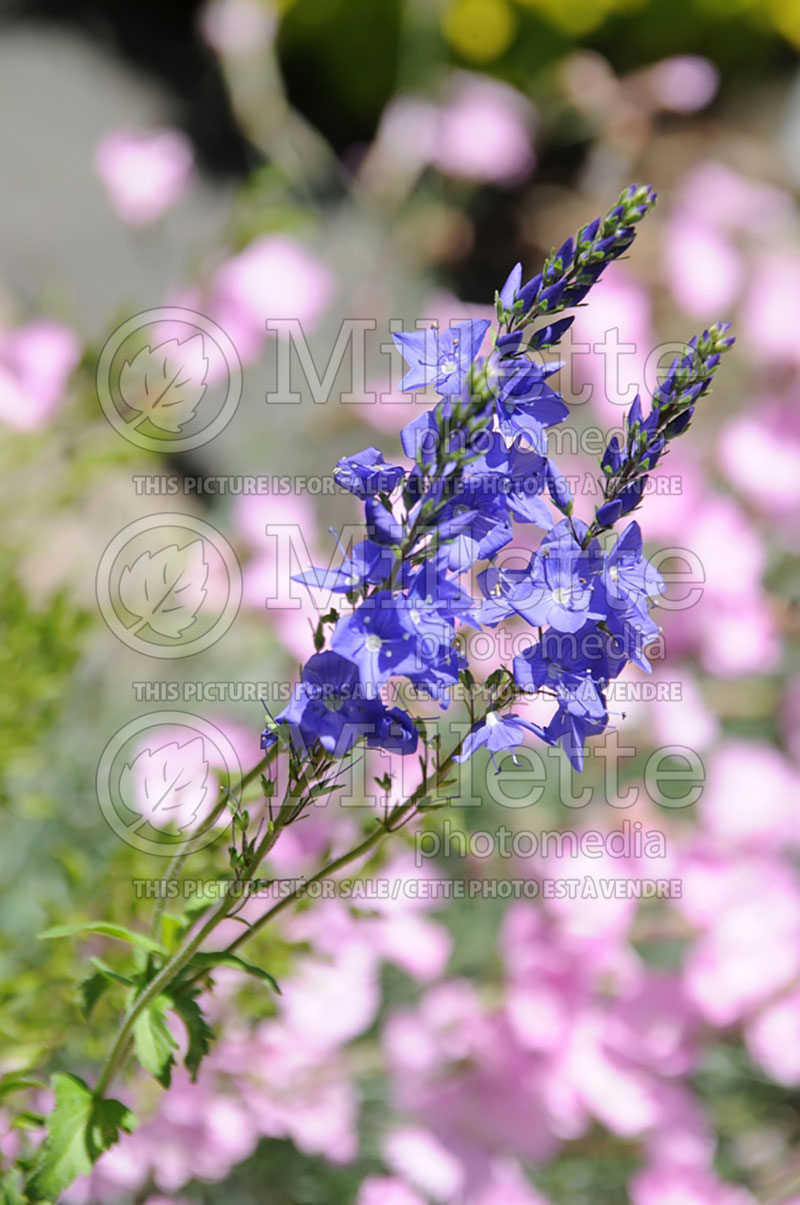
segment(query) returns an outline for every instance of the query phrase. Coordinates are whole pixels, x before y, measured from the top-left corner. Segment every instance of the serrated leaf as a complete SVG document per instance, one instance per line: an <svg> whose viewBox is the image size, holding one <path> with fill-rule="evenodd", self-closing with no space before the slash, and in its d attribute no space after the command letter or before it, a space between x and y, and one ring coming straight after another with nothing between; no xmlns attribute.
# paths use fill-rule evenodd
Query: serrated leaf
<svg viewBox="0 0 800 1205"><path fill-rule="evenodd" d="M131 931L120 925L109 922L76 922L76 923L51 927L39 935L39 940L53 940L63 937L73 936L80 933L96 933L100 935L126 942L147 952L162 956L166 953L159 944L148 936Z"/></svg>
<svg viewBox="0 0 800 1205"><path fill-rule="evenodd" d="M171 1001L164 995L155 998L146 1009L141 1012L134 1023L133 1030L135 1053L143 1068L152 1074L165 1088L169 1087L174 1059L173 1052L177 1044L166 1022L166 1017Z"/></svg>
<svg viewBox="0 0 800 1205"><path fill-rule="evenodd" d="M82 1014L85 1020L89 1019L95 1005L110 985L108 978L102 972L98 971L80 981L78 989Z"/></svg>
<svg viewBox="0 0 800 1205"><path fill-rule="evenodd" d="M52 1078L55 1101L54 1107L47 1120L48 1135L39 1150L26 1189L31 1202L55 1201L64 1189L80 1176L87 1175L98 1156L118 1140L120 1130L130 1131L136 1123L133 1114L119 1100L96 1100L89 1087L79 1077L65 1073L56 1073Z"/></svg>
<svg viewBox="0 0 800 1205"><path fill-rule="evenodd" d="M157 429L176 435L193 417L206 391L206 380L209 367L202 334L198 333L184 340L168 340L154 347L146 346L131 360L124 363L119 376L119 391L126 405L148 419Z"/></svg>
<svg viewBox="0 0 800 1205"><path fill-rule="evenodd" d="M194 1082L202 1059L209 1053L214 1035L196 999L197 992L172 995L173 1007L187 1029L188 1045L184 1062Z"/></svg>
<svg viewBox="0 0 800 1205"><path fill-rule="evenodd" d="M194 823L208 793L209 764L204 757L203 737L195 737L181 745L176 742L169 742L160 747L143 749L131 763L124 766L120 775L118 788L121 799L130 810L149 819L160 816L176 820L179 832Z"/></svg>
<svg viewBox="0 0 800 1205"><path fill-rule="evenodd" d="M196 953L189 963L198 969L213 969L220 966L232 967L267 982L278 995L282 994L279 985L272 975L262 968L247 962L236 955L220 953L211 951Z"/></svg>
<svg viewBox="0 0 800 1205"><path fill-rule="evenodd" d="M120 1131L130 1133L138 1123L136 1117L128 1107L118 1100L112 1098L94 1099L87 1134L87 1148L93 1164L101 1155L118 1141Z"/></svg>
<svg viewBox="0 0 800 1205"><path fill-rule="evenodd" d="M196 539L181 547L175 543L152 552L145 550L128 566L122 570L117 589L119 599L125 608L137 618L136 631L148 626L160 636L177 639L195 622L197 614L207 595L206 584L210 567L205 559L203 539Z"/></svg>
<svg viewBox="0 0 800 1205"><path fill-rule="evenodd" d="M81 1003L81 1010L85 1019L89 1019L95 1005L108 988L115 985L134 987L134 980L118 973L108 967L98 959L92 957L91 961L95 968L94 972L82 980L78 987L78 991Z"/></svg>

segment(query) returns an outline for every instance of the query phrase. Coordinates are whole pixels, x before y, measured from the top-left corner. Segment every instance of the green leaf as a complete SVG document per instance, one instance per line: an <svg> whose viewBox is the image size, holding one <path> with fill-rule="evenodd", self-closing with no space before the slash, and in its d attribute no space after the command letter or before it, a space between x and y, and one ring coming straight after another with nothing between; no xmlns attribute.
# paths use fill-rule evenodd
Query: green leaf
<svg viewBox="0 0 800 1205"><path fill-rule="evenodd" d="M185 1064L191 1075L192 1080L195 1080L201 1061L210 1050L214 1035L196 999L196 992L177 994L172 997L173 1006L186 1028L188 1039L188 1046L185 1058Z"/></svg>
<svg viewBox="0 0 800 1205"><path fill-rule="evenodd" d="M66 937L85 932L95 933L129 943L147 952L162 956L166 953L159 944L147 936L133 932L122 926L108 922L79 922L74 924L57 926L48 929L39 935L39 940L50 940Z"/></svg>
<svg viewBox="0 0 800 1205"><path fill-rule="evenodd" d="M94 1101L86 1137L88 1151L92 1164L108 1149L118 1141L120 1131L130 1133L138 1123L133 1113L121 1102L112 1098L94 1099Z"/></svg>
<svg viewBox="0 0 800 1205"><path fill-rule="evenodd" d="M88 1020L95 1005L110 985L110 981L101 971L97 971L81 981L78 988L82 1013L85 1019Z"/></svg>
<svg viewBox="0 0 800 1205"><path fill-rule="evenodd" d="M11 1129L26 1130L40 1130L45 1123L45 1118L42 1114L29 1110L25 1110L15 1116L11 1124Z"/></svg>
<svg viewBox="0 0 800 1205"><path fill-rule="evenodd" d="M139 1014L133 1026L134 1046L137 1058L145 1070L149 1071L165 1088L169 1087L174 1059L173 1051L177 1044L166 1022L166 1015L171 1001L164 995L155 998L148 1007Z"/></svg>
<svg viewBox="0 0 800 1205"><path fill-rule="evenodd" d="M281 994L280 987L272 975L264 969L247 962L235 955L222 952L202 952L194 955L189 965L199 969L213 969L219 966L233 967L268 983L277 994Z"/></svg>
<svg viewBox="0 0 800 1205"><path fill-rule="evenodd" d="M134 980L114 971L96 958L92 958L91 962L96 968L94 973L88 976L80 982L78 989L83 1017L88 1020L96 1003L110 986L117 984L129 987L135 986Z"/></svg>
<svg viewBox="0 0 800 1205"><path fill-rule="evenodd" d="M161 926L162 942L165 949L171 954L176 949L185 930L185 923L182 918L171 913L166 912L162 915L161 922Z"/></svg>
<svg viewBox="0 0 800 1205"><path fill-rule="evenodd" d="M54 1108L47 1120L48 1134L38 1153L27 1187L29 1199L34 1202L55 1201L64 1189L80 1176L88 1174L95 1160L119 1139L119 1130L130 1132L136 1123L133 1114L118 1100L96 1100L86 1083L72 1074L56 1073L52 1078L55 1100Z"/></svg>
<svg viewBox="0 0 800 1205"><path fill-rule="evenodd" d="M0 1176L0 1205L25 1205L26 1198L23 1194L22 1176L18 1168L9 1168L4 1170Z"/></svg>
<svg viewBox="0 0 800 1205"><path fill-rule="evenodd" d="M23 1072L10 1072L0 1076L0 1099L14 1092L29 1089L44 1090L46 1086L40 1081Z"/></svg>

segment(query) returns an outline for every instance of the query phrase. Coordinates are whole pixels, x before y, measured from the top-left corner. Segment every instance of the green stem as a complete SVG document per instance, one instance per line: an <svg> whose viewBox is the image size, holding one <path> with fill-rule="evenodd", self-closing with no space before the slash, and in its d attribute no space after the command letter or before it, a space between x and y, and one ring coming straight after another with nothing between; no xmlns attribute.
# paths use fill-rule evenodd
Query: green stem
<svg viewBox="0 0 800 1205"><path fill-rule="evenodd" d="M268 767L277 752L277 745L273 745L263 759L240 779L236 792L240 796L247 786ZM189 853L185 847L174 855L168 866L163 880L166 885L179 877ZM167 901L167 892L165 889L158 900L152 921L152 935L158 941L159 929ZM219 801L207 821L207 827L211 827L224 812L228 806L228 797L226 793Z"/></svg>
<svg viewBox="0 0 800 1205"><path fill-rule="evenodd" d="M141 994L134 1000L123 1019L95 1087L95 1093L99 1098L104 1094L126 1056L134 1025L141 1013L168 987L184 968L206 939L226 917L229 910L238 900L226 894L194 935L188 934L182 945L147 985ZM259 863L277 839L281 828L278 823L261 843L247 877L252 877ZM274 746L266 756L242 778L238 788L240 792L264 771L274 754ZM184 858L179 854L169 869L174 869L176 862L178 872ZM228 803L222 800L215 811L220 812Z"/></svg>
<svg viewBox="0 0 800 1205"><path fill-rule="evenodd" d="M313 885L332 876L348 865L374 850L382 841L411 817L420 800L432 790L436 791L451 768L463 745L463 737L438 769L432 782L426 778L406 801L396 806L384 821L356 846L325 865L311 877L299 885L290 893L283 897L222 951L221 956L229 955L288 907L302 898Z"/></svg>

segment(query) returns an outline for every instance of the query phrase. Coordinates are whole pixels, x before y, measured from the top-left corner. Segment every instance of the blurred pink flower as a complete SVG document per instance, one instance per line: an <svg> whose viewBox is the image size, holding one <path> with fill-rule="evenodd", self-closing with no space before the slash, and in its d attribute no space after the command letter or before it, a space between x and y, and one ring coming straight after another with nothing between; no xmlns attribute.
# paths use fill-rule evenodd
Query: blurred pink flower
<svg viewBox="0 0 800 1205"><path fill-rule="evenodd" d="M315 547L317 534L314 509L308 498L298 494L241 496L237 499L234 515L235 525L256 554L243 565L243 604L267 615L293 656L305 661L312 650L312 634L325 607L323 593L292 581L292 576L309 568L311 564L325 564L333 549L320 558ZM267 526L274 530L267 535Z"/></svg>
<svg viewBox="0 0 800 1205"><path fill-rule="evenodd" d="M682 897L675 905L701 931L684 964L684 979L688 997L703 1016L713 1025L724 1026L736 1023L800 975L800 891L794 872L776 857L712 855L698 849L688 855L679 872L683 882Z"/></svg>
<svg viewBox="0 0 800 1205"><path fill-rule="evenodd" d="M800 813L796 805L800 795L800 775L773 746L741 740L729 741L715 751L708 768L707 782L701 803L703 827L711 833L717 847L739 846L742 850L795 848L800 844Z"/></svg>
<svg viewBox="0 0 800 1205"><path fill-rule="evenodd" d="M323 1052L341 1045L367 1028L375 1016L380 1000L376 960L368 949L356 943L344 945L337 957L328 961L309 957L300 961L292 976L282 987L280 1011L289 1030L299 1034L306 1045Z"/></svg>
<svg viewBox="0 0 800 1205"><path fill-rule="evenodd" d="M667 595L677 601L681 598L692 604L658 612L666 632L668 645L674 650L673 640L688 643L699 649L705 667L714 673L731 676L741 673L761 671L775 664L780 652L780 641L761 583L766 557L763 542L746 514L731 498L713 494L701 500L691 519L687 540L689 557L681 556L682 562L674 586L668 586Z"/></svg>
<svg viewBox="0 0 800 1205"><path fill-rule="evenodd" d="M639 978L615 1001L607 1020L606 1045L618 1055L665 1076L685 1075L694 1068L697 1059L695 1013L678 974L652 972ZM663 1125L664 1101L659 1099L659 1114Z"/></svg>
<svg viewBox="0 0 800 1205"><path fill-rule="evenodd" d="M174 826L181 832L202 828L206 818L215 807L218 797L218 771L227 769L235 775L241 767L226 764L230 757L230 749L217 747L210 735L184 727L171 727L165 724L145 734L131 751L130 762L123 767L118 787L125 805L157 828ZM257 758L257 750L250 749L247 766ZM228 822L225 816L216 823L223 826Z"/></svg>
<svg viewBox="0 0 800 1205"><path fill-rule="evenodd" d="M371 1176L364 1181L356 1199L355 1205L425 1205L425 1201L401 1180L392 1176Z"/></svg>
<svg viewBox="0 0 800 1205"><path fill-rule="evenodd" d="M650 1162L654 1165L705 1169L713 1160L716 1138L708 1116L684 1082L677 1078L660 1079L655 1090L658 1103L658 1122L646 1136L645 1149Z"/></svg>
<svg viewBox="0 0 800 1205"><path fill-rule="evenodd" d="M427 164L433 164L446 174L474 181L511 184L525 178L533 167L535 160L531 136L535 115L535 109L524 95L507 84L461 70L451 77L443 101L439 104L423 98L401 95L392 100L383 113L376 143L370 156L370 173L379 180L400 175L413 176Z"/></svg>
<svg viewBox="0 0 800 1205"><path fill-rule="evenodd" d="M178 129L164 129L155 131L117 130L106 135L98 145L95 155L95 165L112 203L119 216L132 225L146 225L154 221L182 198L192 178L194 157L190 140Z"/></svg>
<svg viewBox="0 0 800 1205"><path fill-rule="evenodd" d="M648 680L657 692L662 689L666 692L666 697L659 696L625 704L626 720L649 728L656 745L683 745L699 751L711 744L718 734L719 725L713 712L704 701L697 679L685 668L675 664L671 658L666 664L655 663L652 677Z"/></svg>
<svg viewBox="0 0 800 1205"><path fill-rule="evenodd" d="M0 420L21 430L31 430L45 424L64 397L68 379L80 360L81 350L77 336L68 328L52 320L42 319L17 328L0 332Z"/></svg>
<svg viewBox="0 0 800 1205"><path fill-rule="evenodd" d="M228 1037L214 1052L208 1073L221 1091L230 1076L236 1097L263 1136L290 1138L301 1152L321 1155L335 1162L349 1162L357 1152L357 1096L349 1069L336 1048L326 1052L314 1039L315 1034L302 1031L298 1024L291 1027L278 1020L264 1022L251 1034L242 1034L238 1041Z"/></svg>
<svg viewBox="0 0 800 1205"><path fill-rule="evenodd" d="M793 1086L800 1084L800 989L795 989L765 1006L745 1027L746 1045L752 1057L762 1066L769 1077L777 1083Z"/></svg>
<svg viewBox="0 0 800 1205"><path fill-rule="evenodd" d="M779 523L782 510L794 510L800 503L800 424L797 420L797 402L765 399L756 403L757 415L743 414L734 418L723 427L717 444L720 464L734 485Z"/></svg>
<svg viewBox="0 0 800 1205"><path fill-rule="evenodd" d="M507 85L488 77L461 72L452 81L449 95L440 112L433 152L433 161L445 173L474 180L498 183L513 183L526 177L535 163L530 134L533 115L532 105L521 93Z"/></svg>
<svg viewBox="0 0 800 1205"><path fill-rule="evenodd" d="M275 552L275 537L267 535L266 526L290 528L298 540L302 537L307 543L309 551L313 551L316 528L314 508L308 497L303 494L264 494L242 495L235 500L234 521L237 529L256 552L263 552L266 546Z"/></svg>
<svg viewBox="0 0 800 1205"><path fill-rule="evenodd" d="M649 292L636 281L623 264L613 263L598 284L597 305L578 308L574 323L564 344L569 376L564 382L565 389L578 391L583 384L590 387L590 400L594 414L610 426L619 427L637 392L645 398L656 383L656 338L651 325L651 301Z"/></svg>
<svg viewBox="0 0 800 1205"><path fill-rule="evenodd" d="M385 1160L397 1173L403 1176L436 1201L451 1202L464 1187L464 1172L459 1162L437 1139L430 1131L409 1126L396 1129L387 1136L383 1144Z"/></svg>
<svg viewBox="0 0 800 1205"><path fill-rule="evenodd" d="M777 230L794 216L794 203L790 194L773 186L739 173L727 165L713 160L698 163L683 179L677 194L677 204L684 206L697 219L714 228L729 231L745 231L757 224L762 229L768 228Z"/></svg>
<svg viewBox="0 0 800 1205"><path fill-rule="evenodd" d="M800 341L797 337L796 303L800 287L800 256L784 250L780 254L766 255L752 269L741 317L742 328L748 342L750 352L757 361L770 363L777 362L800 368Z"/></svg>
<svg viewBox="0 0 800 1205"><path fill-rule="evenodd" d="M744 1188L720 1181L711 1170L667 1165L650 1167L637 1175L629 1185L631 1205L757 1205L756 1199Z"/></svg>
<svg viewBox="0 0 800 1205"><path fill-rule="evenodd" d="M670 218L664 242L664 261L667 280L678 304L691 316L707 322L718 315L724 316L737 297L744 278L744 264L732 241L718 230L717 226L700 220L685 209L678 209Z"/></svg>
<svg viewBox="0 0 800 1205"><path fill-rule="evenodd" d="M714 98L719 85L719 74L713 63L706 58L694 55L676 55L664 59L647 69L646 73L649 90L662 108L683 113L691 113L703 108Z"/></svg>
<svg viewBox="0 0 800 1205"><path fill-rule="evenodd" d="M214 277L208 302L210 314L232 339L244 364L250 362L259 354L266 338L267 320L296 319L307 332L314 327L324 312L333 294L334 282L330 272L318 258L296 238L284 234L259 236L242 251L221 266Z"/></svg>
<svg viewBox="0 0 800 1205"><path fill-rule="evenodd" d="M469 1196L470 1205L548 1205L546 1199L532 1188L516 1164L509 1160L497 1160L490 1168L487 1181Z"/></svg>

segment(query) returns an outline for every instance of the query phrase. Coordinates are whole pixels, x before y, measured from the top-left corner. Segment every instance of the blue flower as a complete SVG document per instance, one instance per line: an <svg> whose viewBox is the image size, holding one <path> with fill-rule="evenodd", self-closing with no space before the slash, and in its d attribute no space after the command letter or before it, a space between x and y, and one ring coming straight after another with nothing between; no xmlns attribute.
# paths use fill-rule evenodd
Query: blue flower
<svg viewBox="0 0 800 1205"><path fill-rule="evenodd" d="M435 560L426 558L419 567L404 574L403 584L412 609L410 616L412 623L416 623L414 609L422 618L421 623L431 622L431 612L452 624L457 618L463 622L475 623L471 616L475 603L471 595L453 577L448 577Z"/></svg>
<svg viewBox="0 0 800 1205"><path fill-rule="evenodd" d="M562 422L570 411L559 395L545 380L564 366L559 362L542 365L525 355L517 353L512 342L510 355L508 346L500 347L490 356L487 365L487 382L494 398L500 430L510 439L518 432L528 432L536 450L543 450L543 429ZM515 341L519 337L515 335L510 338Z"/></svg>
<svg viewBox="0 0 800 1205"><path fill-rule="evenodd" d="M366 698L361 684L357 665L331 650L312 655L303 669L301 678L288 705L277 718L277 723L289 725L294 743L301 748L308 748L318 741L328 753L338 757L346 753L361 736L374 729L382 721L384 706L379 700Z"/></svg>
<svg viewBox="0 0 800 1205"><path fill-rule="evenodd" d="M367 584L379 584L385 581L391 572L395 558L391 550L369 539L358 542L353 548L351 555L346 556L339 567L327 569L312 567L294 576L292 580L313 587L337 593L348 593Z"/></svg>
<svg viewBox="0 0 800 1205"><path fill-rule="evenodd" d="M543 737L547 743L554 745L560 742L562 747L574 769L579 773L583 770L585 744L588 737L602 733L607 720L594 721L584 716L579 716L559 708L544 731Z"/></svg>
<svg viewBox="0 0 800 1205"><path fill-rule="evenodd" d="M593 609L593 549L583 550L563 521L546 534L538 553L533 555L526 576L509 580L502 571L490 585L491 593L506 603L510 611L514 611L536 627L552 626L558 632L576 632L591 619L602 618L602 612Z"/></svg>
<svg viewBox="0 0 800 1205"><path fill-rule="evenodd" d="M538 726L522 719L512 712L501 716L498 712L489 712L467 735L463 742L460 754L453 759L457 762L464 762L470 759L478 748L485 746L490 752L492 761L496 768L495 755L515 748L524 742L526 732L531 732L540 737L544 738L544 731Z"/></svg>
<svg viewBox="0 0 800 1205"><path fill-rule="evenodd" d="M331 639L331 648L357 665L363 686L372 695L392 675L421 669L423 664L421 643L410 621L408 603L403 597L395 598L389 591L380 591L363 601L353 613L340 619L334 628Z"/></svg>
<svg viewBox="0 0 800 1205"><path fill-rule="evenodd" d="M489 450L469 464L464 474L466 488L471 494L486 493L501 496L514 518L524 522L532 522L547 530L553 525L553 517L542 497L544 488L547 460L539 452L520 446L517 442L508 447L500 432L493 432Z"/></svg>
<svg viewBox="0 0 800 1205"><path fill-rule="evenodd" d="M389 465L384 461L382 453L379 449L371 446L358 453L340 459L333 475L337 484L362 499L381 493L390 494L404 478L405 472L402 467Z"/></svg>
<svg viewBox="0 0 800 1205"><path fill-rule="evenodd" d="M651 672L651 665L645 650L659 635L660 629L645 607L633 604L626 611L610 609L605 618L604 622L616 645L620 649L625 660L630 660L645 672Z"/></svg>
<svg viewBox="0 0 800 1205"><path fill-rule="evenodd" d="M611 664L608 638L594 626L590 633L564 636L551 632L544 633L543 640L514 658L513 671L515 682L524 692L533 693L543 690L553 693L562 709L573 715L599 722L607 713L600 686L614 669L619 673L625 658Z"/></svg>
<svg viewBox="0 0 800 1205"><path fill-rule="evenodd" d="M392 510L387 508L381 500L369 497L365 502L365 509L366 527L370 539L379 544L387 546L396 546L402 542L405 532L403 523L396 518Z"/></svg>
<svg viewBox="0 0 800 1205"><path fill-rule="evenodd" d="M648 478L645 474L635 480L612 499L601 505L596 509L595 520L599 528L607 528L613 526L622 516L631 512L639 506Z"/></svg>
<svg viewBox="0 0 800 1205"><path fill-rule="evenodd" d="M410 366L400 385L401 391L416 390L432 386L441 394L460 393L485 334L491 324L486 319L474 319L455 323L441 334L435 326L419 331L394 333L393 340Z"/></svg>
<svg viewBox="0 0 800 1205"><path fill-rule="evenodd" d="M418 740L418 732L411 715L399 708L395 707L390 709L384 709L379 719L366 734L366 743L368 747L379 747L403 755L413 754L417 750Z"/></svg>
<svg viewBox="0 0 800 1205"><path fill-rule="evenodd" d="M491 558L513 539L513 532L504 498L497 494L482 494L465 503L457 499L445 505L436 520L438 539L442 546L439 554L440 562L456 573L464 572L479 560Z"/></svg>
<svg viewBox="0 0 800 1205"><path fill-rule="evenodd" d="M646 616L648 601L665 591L665 584L663 578L644 556L641 529L634 520L617 538L614 545L604 556L596 590L604 610L613 610L623 613L635 606Z"/></svg>
<svg viewBox="0 0 800 1205"><path fill-rule="evenodd" d="M441 645L436 649L427 644L422 650L427 656L421 659L417 670L405 670L405 675L414 686L423 690L432 698L437 700L444 710L449 706L451 689L458 681L460 672L467 667L467 658L454 647Z"/></svg>

